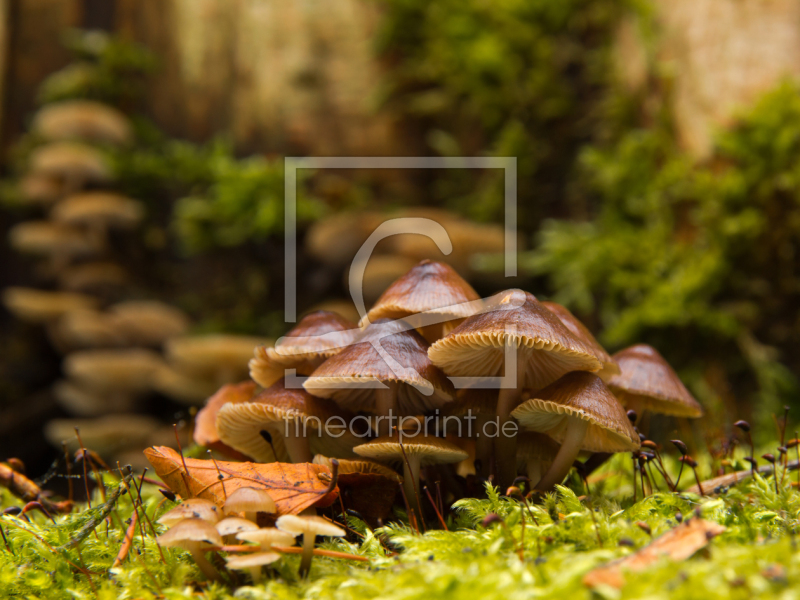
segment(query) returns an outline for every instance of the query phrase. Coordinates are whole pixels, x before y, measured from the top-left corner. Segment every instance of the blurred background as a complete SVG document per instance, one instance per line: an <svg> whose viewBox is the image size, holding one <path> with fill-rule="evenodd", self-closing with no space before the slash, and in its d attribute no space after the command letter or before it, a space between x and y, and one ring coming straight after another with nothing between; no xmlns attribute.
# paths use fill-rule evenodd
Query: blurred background
<svg viewBox="0 0 800 600"><path fill-rule="evenodd" d="M381 244L368 266L364 290L368 303L422 257L448 261L484 295L515 286L569 306L612 352L639 341L657 346L709 412L695 430L700 439L727 435L735 419L750 419L757 437L774 435L773 414L800 405L800 85L800 4L790 0L438 0L0 0L0 290L0 457L20 456L34 475L46 471L78 423L86 445L116 459L140 465L143 445L175 443L171 423L190 423L192 411L224 382L244 380L253 346L277 338L290 327L283 322L283 156L514 156L518 159L519 276L503 278L503 172L498 170L364 170L303 172L299 187L299 311L327 308L356 319L345 284L350 259L375 225L390 216L427 216L445 225L455 249L447 258L419 236L398 236Z"/></svg>

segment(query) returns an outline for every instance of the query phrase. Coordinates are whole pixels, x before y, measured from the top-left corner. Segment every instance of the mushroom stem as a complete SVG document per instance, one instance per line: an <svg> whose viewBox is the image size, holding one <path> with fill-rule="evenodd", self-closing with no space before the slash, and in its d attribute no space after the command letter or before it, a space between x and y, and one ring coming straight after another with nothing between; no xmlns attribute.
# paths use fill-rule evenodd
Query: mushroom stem
<svg viewBox="0 0 800 600"><path fill-rule="evenodd" d="M262 576L262 566L252 567L249 570L253 583L256 584L260 583Z"/></svg>
<svg viewBox="0 0 800 600"><path fill-rule="evenodd" d="M398 382L387 382L383 384L387 387L376 390L375 399L376 397L376 414L380 417L385 417L378 421L378 436L384 436L391 435L391 432L393 419L397 417L397 411L396 407L397 403L398 386Z"/></svg>
<svg viewBox="0 0 800 600"><path fill-rule="evenodd" d="M541 480L542 472L541 474L542 468L541 461L538 459L530 459L527 463L527 476L531 487L534 487Z"/></svg>
<svg viewBox="0 0 800 600"><path fill-rule="evenodd" d="M254 511L245 511L244 514L244 518L252 522L257 524L257 516L258 512Z"/></svg>
<svg viewBox="0 0 800 600"><path fill-rule="evenodd" d="M308 439L306 435L305 426L300 420L286 420L283 433L286 447L291 461L294 463L310 463L313 459L310 449Z"/></svg>
<svg viewBox="0 0 800 600"><path fill-rule="evenodd" d="M196 563L206 577L211 581L219 581L220 579L219 573L216 570L206 558L204 550L198 544L197 546L189 549Z"/></svg>
<svg viewBox="0 0 800 600"><path fill-rule="evenodd" d="M420 503L417 493L417 487L420 475L420 456L406 454L404 461L403 459L404 477L403 485L406 498L409 504L409 509L414 511L421 510ZM422 516L420 513L419 517L421 520Z"/></svg>
<svg viewBox="0 0 800 600"><path fill-rule="evenodd" d="M485 426L490 420L489 414L478 414L476 421L475 430L472 435L475 439L475 454L476 462L479 462L479 468L476 467L476 475L481 478L486 478L490 474L493 443L492 438L486 435Z"/></svg>
<svg viewBox="0 0 800 600"><path fill-rule="evenodd" d="M552 464L540 481L534 486L536 490L545 491L551 491L556 484L560 484L568 473L572 466L580 450L581 445L588 429L589 422L582 419L574 418L570 418L565 437L557 454Z"/></svg>
<svg viewBox="0 0 800 600"><path fill-rule="evenodd" d="M497 466L497 478L501 491L511 484L515 476L515 472L517 445L516 435L512 436L503 435L504 424L514 421L510 414L519 402L522 390L523 374L525 367L525 353L517 349L516 355L517 359L516 386L512 388L504 388L499 390L497 408L498 427L494 444L495 453L494 461Z"/></svg>
<svg viewBox="0 0 800 600"><path fill-rule="evenodd" d="M301 561L299 571L300 576L304 578L308 575L312 561L315 542L315 535L309 532L303 533L303 541Z"/></svg>

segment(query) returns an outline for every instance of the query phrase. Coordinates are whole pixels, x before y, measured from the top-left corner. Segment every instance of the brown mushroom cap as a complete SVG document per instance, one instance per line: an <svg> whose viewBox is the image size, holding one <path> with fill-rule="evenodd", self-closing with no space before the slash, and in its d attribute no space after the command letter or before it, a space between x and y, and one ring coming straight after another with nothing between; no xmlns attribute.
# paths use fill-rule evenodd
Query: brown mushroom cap
<svg viewBox="0 0 800 600"><path fill-rule="evenodd" d="M447 264L423 259L407 273L395 281L382 295L359 324L363 327L382 318L399 319L419 313L427 312L448 317L448 322L438 324L439 329L446 333L456 325L453 320L459 321L475 313L473 307L463 305L470 302L480 301L480 297L471 286Z"/></svg>
<svg viewBox="0 0 800 600"><path fill-rule="evenodd" d="M285 370L293 368L301 375L310 375L323 360L337 353L345 346L353 340L356 328L355 324L335 313L327 311L316 311L303 317L297 325L284 336L277 340L274 347L260 346L255 348L255 355L249 364L251 377L263 387L269 387L285 376Z"/></svg>
<svg viewBox="0 0 800 600"><path fill-rule="evenodd" d="M581 448L593 452L620 452L637 450L640 445L639 438L620 403L596 375L582 371L568 373L550 385L534 393L532 398L521 403L511 414L525 429L546 434L558 442L563 442L570 418L580 419L589 423Z"/></svg>
<svg viewBox="0 0 800 600"><path fill-rule="evenodd" d="M403 452L408 457L412 456L419 457L421 466L433 464L443 464L460 462L468 457L468 453L457 446L440 438L429 436L404 437L401 443L397 435L382 437L355 447L354 450L358 455L384 462L396 463L403 461Z"/></svg>
<svg viewBox="0 0 800 600"><path fill-rule="evenodd" d="M59 178L67 181L72 180L78 180L102 183L112 180L112 173L107 161L102 153L93 147L84 144L73 142L54 142L38 148L30 155L30 169L31 173Z"/></svg>
<svg viewBox="0 0 800 600"><path fill-rule="evenodd" d="M130 229L139 224L144 216L144 208L141 202L112 192L95 191L72 194L57 204L51 212L51 218L55 221L71 225L86 226L96 225L121 229Z"/></svg>
<svg viewBox="0 0 800 600"><path fill-rule="evenodd" d="M334 399L340 406L349 410L364 410L370 412L374 410L374 387L367 387L377 382L385 383L394 382L400 383L397 399L399 411L404 414L421 412L442 406L453 398L454 390L449 380L428 359L427 351L428 345L422 337L413 330L406 330L407 324L382 320L372 324L363 331L354 343L324 362L303 384L306 389L317 396ZM372 344L378 344L397 365L390 365Z"/></svg>
<svg viewBox="0 0 800 600"><path fill-rule="evenodd" d="M518 375L519 387L538 389L551 383L567 372L578 370L597 371L603 366L592 348L569 331L556 316L541 305L532 294L516 290L510 290L498 295L489 305L493 310L470 317L444 338L432 344L428 352L432 361L450 375L457 376L489 377L502 375L504 367L506 346L511 345L523 353L524 371ZM513 307L518 301L522 303L519 307Z"/></svg>
<svg viewBox="0 0 800 600"><path fill-rule="evenodd" d="M236 384L226 384L210 397L203 408L199 410L195 418L195 426L193 434L194 442L200 446L217 447L221 442L216 429L216 420L219 410L228 403L235 404L250 401L255 394L256 386L254 382L247 381Z"/></svg>
<svg viewBox="0 0 800 600"><path fill-rule="evenodd" d="M327 435L326 424L330 424L333 417L341 417L346 423L351 415L343 415L330 400L314 397L303 389L285 388L285 380L281 380L248 402L224 405L218 412L216 426L221 441L235 449L261 462L288 461L289 457L284 440L285 434L294 435L296 427L292 423L296 420L301 423L296 429L307 436L311 453L329 453L342 457L352 456L352 447L360 441L350 429L331 431L331 435ZM260 431L268 431L272 437L272 445L279 456L274 455L272 449L262 436ZM334 426L338 428L343 422L338 419Z"/></svg>
<svg viewBox="0 0 800 600"><path fill-rule="evenodd" d="M359 460L337 459L339 477L350 475L380 475L398 483L402 483L402 477L394 471L376 462L369 460ZM325 466L332 470L333 464L331 458L318 454L314 456L313 463Z"/></svg>
<svg viewBox="0 0 800 600"><path fill-rule="evenodd" d="M115 108L98 102L87 100L68 100L49 104L41 109L33 119L32 130L48 140L74 140L121 145L129 143L132 138L132 130L126 117Z"/></svg>
<svg viewBox="0 0 800 600"><path fill-rule="evenodd" d="M667 362L654 347L644 344L636 344L613 355L621 367L621 373L608 380L607 385L625 407L649 410L655 413L681 417L696 418L703 415L702 408Z"/></svg>
<svg viewBox="0 0 800 600"><path fill-rule="evenodd" d="M374 302L397 279L414 267L415 261L409 258L393 254L389 255L373 254L369 259L364 268L361 284L363 297L368 304ZM349 288L349 270L344 277L344 286Z"/></svg>
<svg viewBox="0 0 800 600"><path fill-rule="evenodd" d="M541 304L556 315L567 328L576 336L588 344L594 350L595 354L603 365L603 369L596 374L605 380L611 376L620 373L620 369L617 363L599 343L586 326L570 312L567 308L560 304L548 301L542 301Z"/></svg>

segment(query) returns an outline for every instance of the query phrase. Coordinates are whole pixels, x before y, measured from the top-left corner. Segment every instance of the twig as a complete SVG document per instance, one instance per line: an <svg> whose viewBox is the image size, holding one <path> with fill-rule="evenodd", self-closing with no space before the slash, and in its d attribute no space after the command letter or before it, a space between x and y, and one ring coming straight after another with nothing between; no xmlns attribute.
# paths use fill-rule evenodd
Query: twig
<svg viewBox="0 0 800 600"><path fill-rule="evenodd" d="M445 521L442 514L439 510L439 508L433 498L427 486L423 488L438 518L440 523L445 531L449 531Z"/></svg>
<svg viewBox="0 0 800 600"><path fill-rule="evenodd" d="M132 544L133 538L135 534L135 529L138 522L138 512L134 512L132 516L130 525L126 531L124 541L119 552L112 565L112 568L118 567L126 557Z"/></svg>

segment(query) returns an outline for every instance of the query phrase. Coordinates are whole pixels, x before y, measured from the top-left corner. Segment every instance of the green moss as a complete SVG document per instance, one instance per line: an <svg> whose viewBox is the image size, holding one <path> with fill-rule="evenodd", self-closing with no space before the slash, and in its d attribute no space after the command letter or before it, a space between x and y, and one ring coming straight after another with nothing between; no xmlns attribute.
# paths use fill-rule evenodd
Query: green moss
<svg viewBox="0 0 800 600"><path fill-rule="evenodd" d="M646 522L655 537L675 526L678 512L688 519L695 513L728 528L704 550L681 564L662 560L641 573L627 575L624 589L595 589L601 597L706 598L790 597L800 583L800 554L796 553L794 536L800 521L800 494L789 485L794 474L787 474L778 494L771 478L758 478L713 498L659 492L633 504L627 472L629 457L618 456L603 468L600 479L606 483L593 489L594 519L586 502L562 486L541 505L527 508L490 490L489 498L458 501L449 522L449 531L432 530L421 536L399 522L374 531L352 517L348 525L359 534L355 544L342 540L326 543L323 547L368 557L369 564L315 557L308 581L297 580L298 557L282 558L271 578L260 586L218 584L207 586L187 553L165 549L163 562L147 525L144 540L137 530L130 555L120 567L111 568L124 536L124 522L133 512L129 497L123 495L108 528L102 525L75 550L55 551L99 509L58 517L56 526L40 515L31 523L6 515L0 521L13 553L0 545L0 598L167 598L171 599L352 598L592 598L581 582L587 571L647 544L651 538L636 522ZM146 485L145 502L148 514L153 521L171 505ZM506 526L483 527L480 522L490 513L501 515ZM91 583L76 567L93 572ZM4 505L14 502L5 494Z"/></svg>

